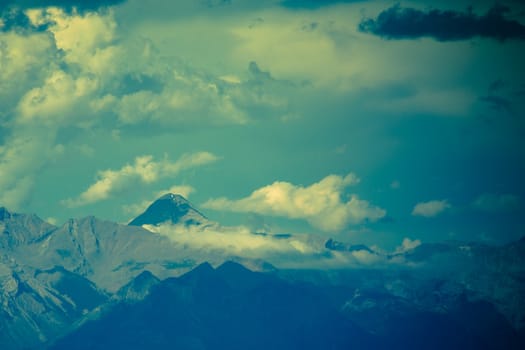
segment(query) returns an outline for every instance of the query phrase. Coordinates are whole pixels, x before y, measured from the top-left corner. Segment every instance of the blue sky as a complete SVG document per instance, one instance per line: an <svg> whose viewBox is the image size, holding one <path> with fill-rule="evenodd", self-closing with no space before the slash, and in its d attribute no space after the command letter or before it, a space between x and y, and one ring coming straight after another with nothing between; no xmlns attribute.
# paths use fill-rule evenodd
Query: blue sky
<svg viewBox="0 0 525 350"><path fill-rule="evenodd" d="M269 231L317 234L352 242L393 246L406 237L427 241L458 239L502 243L524 236L525 120L525 7L517 1L484 2L446 1L176 1L97 1L88 6L77 1L2 1L0 8L0 205L22 212L33 212L59 225L68 218L90 215L125 223L163 192L179 191L215 221Z"/></svg>

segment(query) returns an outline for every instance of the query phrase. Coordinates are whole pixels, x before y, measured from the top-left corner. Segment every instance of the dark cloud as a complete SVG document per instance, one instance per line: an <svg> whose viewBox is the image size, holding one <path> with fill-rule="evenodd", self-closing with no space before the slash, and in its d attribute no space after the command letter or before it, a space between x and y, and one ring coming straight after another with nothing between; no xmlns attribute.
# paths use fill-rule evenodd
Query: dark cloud
<svg viewBox="0 0 525 350"><path fill-rule="evenodd" d="M49 24L47 23L36 26L32 24L27 16L21 9L17 8L10 8L0 12L0 32L6 32L14 30L21 31L25 30L36 31L45 31Z"/></svg>
<svg viewBox="0 0 525 350"><path fill-rule="evenodd" d="M99 8L114 5L122 2L125 0L0 0L0 11L3 11L9 8L18 8L22 9L50 7L59 7L68 10L75 8L79 11L84 11L95 10Z"/></svg>
<svg viewBox="0 0 525 350"><path fill-rule="evenodd" d="M505 17L510 11L508 7L496 5L485 14L480 16L474 14L470 7L465 13L448 10L443 11L436 9L425 11L412 8L404 8L396 5L381 12L376 19L363 19L358 27L360 31L370 33L388 39L413 39L423 37L431 37L439 41L450 41L470 39L474 37L481 37L490 38L502 41L510 39L525 40L525 26L519 22Z"/></svg>
<svg viewBox="0 0 525 350"><path fill-rule="evenodd" d="M333 5L341 3L350 3L366 1L367 0L283 0L281 2L281 6L291 9L317 9L326 6Z"/></svg>
<svg viewBox="0 0 525 350"><path fill-rule="evenodd" d="M488 104L489 108L494 109L492 110L500 111L511 112L511 101L503 97L495 95L485 95L487 96L480 96L479 100L487 104Z"/></svg>
<svg viewBox="0 0 525 350"><path fill-rule="evenodd" d="M45 31L51 23L44 23L36 26L31 23L24 11L28 9L36 8L55 7L61 8L69 14L74 10L80 13L91 11L123 2L125 0L91 0L87 1L75 0L20 0L16 1L8 0L0 0L0 32L14 31L23 32Z"/></svg>
<svg viewBox="0 0 525 350"><path fill-rule="evenodd" d="M487 90L487 94L479 97L479 100L487 105L491 109L499 112L504 111L502 112L512 113L512 102L510 98L504 97L507 84L501 79L495 79L489 86Z"/></svg>

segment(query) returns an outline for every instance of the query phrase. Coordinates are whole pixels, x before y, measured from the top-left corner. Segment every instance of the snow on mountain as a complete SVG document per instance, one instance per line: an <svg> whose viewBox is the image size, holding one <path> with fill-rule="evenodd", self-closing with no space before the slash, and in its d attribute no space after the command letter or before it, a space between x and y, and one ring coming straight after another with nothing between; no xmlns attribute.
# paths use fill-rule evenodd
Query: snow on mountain
<svg viewBox="0 0 525 350"><path fill-rule="evenodd" d="M175 244L166 236L151 232L137 225L155 225L168 222L180 225L203 227L212 223L180 195L167 194L155 201L147 210L128 225L123 225L90 217L69 220L58 228L46 223L35 215L15 214L1 208L0 213L0 254L5 254L34 269L47 270L60 266L67 270L78 274L93 281L96 285L113 293L130 281L141 272L147 270L162 279L183 274L200 262L209 260L216 264L221 263L221 258L218 254L205 256L200 252Z"/></svg>
<svg viewBox="0 0 525 350"><path fill-rule="evenodd" d="M164 195L151 204L144 212L131 221L128 225L132 226L153 225L158 225L164 223L192 225L206 225L210 223L208 219L188 202L185 198L180 195L169 193Z"/></svg>

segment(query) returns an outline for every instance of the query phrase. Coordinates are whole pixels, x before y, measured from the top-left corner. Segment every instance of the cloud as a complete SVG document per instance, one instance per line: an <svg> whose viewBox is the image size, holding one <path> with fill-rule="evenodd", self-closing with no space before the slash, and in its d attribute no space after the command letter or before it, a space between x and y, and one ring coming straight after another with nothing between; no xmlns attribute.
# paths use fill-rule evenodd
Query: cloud
<svg viewBox="0 0 525 350"><path fill-rule="evenodd" d="M394 254L400 254L406 252L415 248L421 245L421 241L417 239L413 240L409 238L405 237L402 242L400 246L396 247Z"/></svg>
<svg viewBox="0 0 525 350"><path fill-rule="evenodd" d="M170 162L167 158L160 161L154 161L152 156L148 155L136 157L134 164L128 164L117 170L108 169L99 172L97 181L90 186L75 199L67 199L62 202L67 206L72 207L84 205L107 199L116 192L122 191L132 186L137 183L142 183L146 184L155 182L161 178L173 176L184 170L213 162L219 159L216 156L208 152L199 152L201 153L188 154L183 156L175 162Z"/></svg>
<svg viewBox="0 0 525 350"><path fill-rule="evenodd" d="M476 209L484 211L493 212L507 211L514 210L520 207L521 202L521 198L519 196L512 194L500 194L487 193L479 195L473 202L472 206Z"/></svg>
<svg viewBox="0 0 525 350"><path fill-rule="evenodd" d="M228 81L206 71L201 71L175 57L165 58L165 54L148 39L136 36L123 36L113 9L96 12L84 11L72 11L59 7L28 8L30 2L22 2L16 11L22 11L29 26L42 29L22 32L6 28L0 29L0 111L1 139L0 162L1 166L0 199L12 208L18 208L29 196L39 170L52 162L58 137L66 138L65 149L78 148L66 135L88 129L94 134L100 134L99 130L116 130L125 138L125 132L132 132L139 126L142 135L158 131L158 126L180 130L180 127L210 128L213 124L244 124L253 119L287 114L288 105L278 81L266 79L250 70L245 77ZM101 196L105 196L103 188L97 187ZM98 197L91 191L94 197L85 197L89 201Z"/></svg>
<svg viewBox="0 0 525 350"><path fill-rule="evenodd" d="M19 33L45 32L58 23L50 16L41 16L45 13L58 13L75 18L71 15L89 16L94 14L94 12L102 8L107 8L122 1L70 1L65 0L61 1L48 1L28 0L24 1L0 1L0 32L4 32L15 31ZM89 30L85 32L81 36L91 35Z"/></svg>
<svg viewBox="0 0 525 350"><path fill-rule="evenodd" d="M262 235L254 234L247 228L242 226L230 227L223 227L217 226L202 228L197 226L175 225L163 225L159 226L144 226L150 231L164 235L171 239L175 243L185 246L191 249L196 249L210 251L218 251L222 254L239 256L251 258L266 258L271 255L288 254L292 253L303 254L311 254L315 252L315 249L304 242L296 238L292 239L283 239L277 238L271 235Z"/></svg>
<svg viewBox="0 0 525 350"><path fill-rule="evenodd" d="M0 204L6 206L13 210L20 210L27 197L31 193L35 180L35 171L43 165L46 159L52 159L60 149L50 146L50 139L54 139L54 131L49 129L47 133L36 133L32 130L21 129L17 133L7 137L5 144L0 145Z"/></svg>
<svg viewBox="0 0 525 350"><path fill-rule="evenodd" d="M426 202L421 202L416 204L412 211L412 215L417 216L430 217L434 217L451 207L447 200L434 200Z"/></svg>
<svg viewBox="0 0 525 350"><path fill-rule="evenodd" d="M216 260L221 261L234 258L251 259L268 262L279 268L348 268L362 266L382 266L394 264L408 264L402 256L397 256L392 259L392 254L405 252L420 245L422 241L405 238L395 252L385 251L374 245L373 250L363 249L348 251L342 251L328 250L325 246L326 237L307 234L278 235L255 233L247 227L241 226L226 227L217 224L204 227L179 224L164 224L159 226L153 226L145 225L144 228L154 233L168 237L176 249L180 249L195 260Z"/></svg>
<svg viewBox="0 0 525 350"><path fill-rule="evenodd" d="M426 11L410 8L404 8L397 4L381 12L376 19L363 19L358 26L360 31L370 33L388 39L414 39L424 37L430 37L440 41L467 40L476 37L481 37L495 39L501 41L512 39L525 40L525 26L516 20L508 19L504 16L510 11L506 6L495 5L484 15L479 16L473 13L471 8L466 12L458 12L450 10L443 10L433 9Z"/></svg>
<svg viewBox="0 0 525 350"><path fill-rule="evenodd" d="M399 189L401 186L400 182L397 180L395 180L390 183L390 188L393 189Z"/></svg>
<svg viewBox="0 0 525 350"><path fill-rule="evenodd" d="M88 0L90 1L83 0L4 0L0 2L0 11L13 8L22 9L27 9L49 7L57 7L71 11L73 8L80 11L84 11L95 10L100 8L114 5L122 2L125 0Z"/></svg>
<svg viewBox="0 0 525 350"><path fill-rule="evenodd" d="M313 226L325 231L339 231L351 224L357 224L368 220L375 221L385 216L386 211L378 207L373 206L367 201L359 199L357 195L352 195L349 201L341 201L344 188L357 184L359 180L356 175L351 173L344 177L336 175L330 175L318 182L307 187L299 186L286 182L276 182L256 190L246 198L235 200L224 198L211 199L204 203L203 207L217 210L239 212L247 212L268 215L279 216L296 219L305 219Z"/></svg>
<svg viewBox="0 0 525 350"><path fill-rule="evenodd" d="M360 2L364 0L284 0L280 3L284 8L295 9L309 9L314 10L326 6L337 5L335 4L345 3Z"/></svg>
<svg viewBox="0 0 525 350"><path fill-rule="evenodd" d="M165 224L158 226L144 226L148 231L168 237L176 249L180 248L184 254L189 254L194 260L221 261L234 258L261 260L270 263L279 268L346 268L360 266L382 265L392 263L406 263L402 260L392 261L387 259L387 254L370 252L365 250L349 251L329 251L324 247L325 238L304 234L296 234L287 236L256 233L244 226L224 227L217 225L204 227L194 226Z"/></svg>

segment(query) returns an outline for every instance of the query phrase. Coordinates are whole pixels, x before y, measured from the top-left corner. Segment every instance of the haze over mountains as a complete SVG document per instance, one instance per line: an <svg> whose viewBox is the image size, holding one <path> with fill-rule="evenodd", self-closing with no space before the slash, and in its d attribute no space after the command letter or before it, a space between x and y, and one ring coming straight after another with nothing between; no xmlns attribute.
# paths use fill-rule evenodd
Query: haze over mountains
<svg viewBox="0 0 525 350"><path fill-rule="evenodd" d="M164 348L209 349L229 348L318 349L378 348L401 349L441 348L518 349L525 344L525 239L503 246L456 242L418 245L394 252L385 252L358 244L327 239L317 245L298 237L257 232L235 233L209 220L180 195L166 194L150 205L143 213L126 225L99 220L93 217L69 220L59 228L47 223L35 215L14 213L0 207L0 349L45 348L57 349ZM265 251L296 247L293 257L307 261L298 269L281 262L272 251L250 259L250 249L243 256L230 248L240 239L252 238ZM178 235L217 243L214 249L179 239ZM334 263L323 268L315 264L307 265L313 257ZM361 265L335 263L361 260Z"/></svg>

